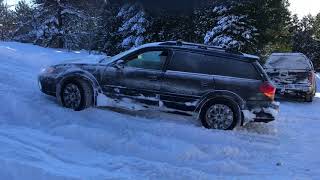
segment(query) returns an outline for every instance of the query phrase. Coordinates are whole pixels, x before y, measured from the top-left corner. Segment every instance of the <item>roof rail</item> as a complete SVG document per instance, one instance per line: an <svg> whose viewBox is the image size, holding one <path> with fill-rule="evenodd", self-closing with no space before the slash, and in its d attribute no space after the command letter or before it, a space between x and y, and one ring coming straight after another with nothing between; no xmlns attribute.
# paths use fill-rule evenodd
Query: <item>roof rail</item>
<svg viewBox="0 0 320 180"><path fill-rule="evenodd" d="M179 41L167 41L160 44L160 45L177 46L190 46L194 48L196 48L208 50L214 50L223 51L229 53L237 54L241 55L243 54L239 52L234 50L224 48L216 46L211 46L202 44L186 42L178 40Z"/></svg>

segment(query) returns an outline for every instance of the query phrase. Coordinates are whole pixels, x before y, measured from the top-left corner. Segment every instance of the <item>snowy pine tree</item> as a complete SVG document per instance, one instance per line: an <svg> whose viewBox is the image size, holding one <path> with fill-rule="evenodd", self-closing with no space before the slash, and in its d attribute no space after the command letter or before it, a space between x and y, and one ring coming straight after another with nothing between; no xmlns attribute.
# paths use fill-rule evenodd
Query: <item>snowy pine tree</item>
<svg viewBox="0 0 320 180"><path fill-rule="evenodd" d="M92 45L91 50L96 50L105 52L109 55L114 55L120 52L122 48L118 49L118 45L123 40L118 32L119 27L123 24L120 18L117 18L117 15L121 6L116 4L104 3L102 7L97 14L95 19L97 24L94 29L94 34L95 32L94 39Z"/></svg>
<svg viewBox="0 0 320 180"><path fill-rule="evenodd" d="M12 36L14 29L14 17L13 12L8 5L3 2L3 0L0 0L0 40L7 40L12 38Z"/></svg>
<svg viewBox="0 0 320 180"><path fill-rule="evenodd" d="M212 28L212 25L215 24L215 17L213 12L211 8L205 7L206 8L201 8L195 9L193 13L194 15L193 23L194 25L194 33L196 36L196 37L195 41L199 43L203 43L203 37L205 37L209 29Z"/></svg>
<svg viewBox="0 0 320 180"><path fill-rule="evenodd" d="M241 12L237 11L237 7L241 5L234 3L229 4L223 4L218 5L213 8L213 13L216 14L216 21L214 25L213 23L213 28L207 32L204 38L204 43L209 45L220 46L224 48L234 49L239 50L243 50L249 47L253 47L256 42L257 30L252 24L252 20L246 14L242 14Z"/></svg>
<svg viewBox="0 0 320 180"><path fill-rule="evenodd" d="M35 42L42 45L47 46L60 48L77 49L81 47L83 40L87 34L87 30L88 20L90 23L90 19L81 11L76 7L74 2L70 1L62 0L36 0L36 10L35 19L37 26L34 30L36 34L36 38Z"/></svg>
<svg viewBox="0 0 320 180"><path fill-rule="evenodd" d="M314 26L315 32L315 38L320 41L320 14L319 12L315 18Z"/></svg>
<svg viewBox="0 0 320 180"><path fill-rule="evenodd" d="M316 21L315 18L310 15L303 17L299 22L293 37L292 41L293 41L292 47L294 52L299 52L303 53L312 60L315 67L316 68L320 68L320 42L315 35L316 31L316 27L315 25Z"/></svg>
<svg viewBox="0 0 320 180"><path fill-rule="evenodd" d="M35 40L35 35L33 32L33 30L36 24L33 23L34 17L34 12L33 8L29 7L31 6L23 0L24 1L19 1L15 8L15 21L16 27L14 33L14 40L22 42L33 42L34 38Z"/></svg>
<svg viewBox="0 0 320 180"><path fill-rule="evenodd" d="M153 32L149 34L151 35L151 41L168 41L175 40L192 41L190 42L195 41L195 37L196 35L194 32L194 26L192 18L192 14L171 14L164 12L162 12L157 15L154 15L153 19L152 20L152 26L151 26L149 31Z"/></svg>
<svg viewBox="0 0 320 180"><path fill-rule="evenodd" d="M122 38L123 39L118 46L120 48L124 49L128 49L141 45L147 41L148 39L147 29L150 25L150 23L141 5L137 3L133 4L124 4L117 15L118 18L122 21L122 25L118 28L118 33Z"/></svg>

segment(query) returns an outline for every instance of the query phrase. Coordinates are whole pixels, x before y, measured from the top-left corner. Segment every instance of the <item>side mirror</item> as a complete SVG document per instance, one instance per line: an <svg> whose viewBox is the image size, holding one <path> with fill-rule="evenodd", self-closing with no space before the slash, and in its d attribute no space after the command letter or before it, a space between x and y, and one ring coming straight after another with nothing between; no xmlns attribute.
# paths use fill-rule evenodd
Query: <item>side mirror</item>
<svg viewBox="0 0 320 180"><path fill-rule="evenodd" d="M115 62L114 67L117 69L123 69L124 67L124 61L123 60L119 60Z"/></svg>

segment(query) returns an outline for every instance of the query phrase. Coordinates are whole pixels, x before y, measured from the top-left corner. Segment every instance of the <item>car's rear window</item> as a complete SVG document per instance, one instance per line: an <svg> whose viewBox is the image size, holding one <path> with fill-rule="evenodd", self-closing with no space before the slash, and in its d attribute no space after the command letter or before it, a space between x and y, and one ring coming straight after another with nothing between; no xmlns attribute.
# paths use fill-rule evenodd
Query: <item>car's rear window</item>
<svg viewBox="0 0 320 180"><path fill-rule="evenodd" d="M171 70L185 72L197 73L213 75L217 75L233 77L251 79L262 79L252 63L243 61L230 59L223 57L212 56L195 53L187 52L182 52L178 51L174 53L173 58L169 64L168 70Z"/></svg>
<svg viewBox="0 0 320 180"><path fill-rule="evenodd" d="M312 69L312 65L310 63L309 59L307 59L304 55L300 54L272 54L267 60L265 66L264 64L265 68L270 69L278 69L297 70L308 70Z"/></svg>

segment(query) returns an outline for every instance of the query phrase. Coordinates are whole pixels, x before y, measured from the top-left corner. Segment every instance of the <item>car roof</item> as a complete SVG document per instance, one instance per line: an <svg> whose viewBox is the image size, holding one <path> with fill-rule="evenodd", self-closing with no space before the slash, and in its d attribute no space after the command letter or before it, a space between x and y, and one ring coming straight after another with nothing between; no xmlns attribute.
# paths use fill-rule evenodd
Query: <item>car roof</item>
<svg viewBox="0 0 320 180"><path fill-rule="evenodd" d="M164 42L158 42L145 44L141 46L140 47L140 48L157 47L162 47L176 49L184 50L188 50L193 52L197 52L212 53L225 55L241 60L252 61L256 61L260 59L258 56L242 53L240 52L227 49L216 46L210 46L202 44L192 43L180 41L168 41Z"/></svg>

